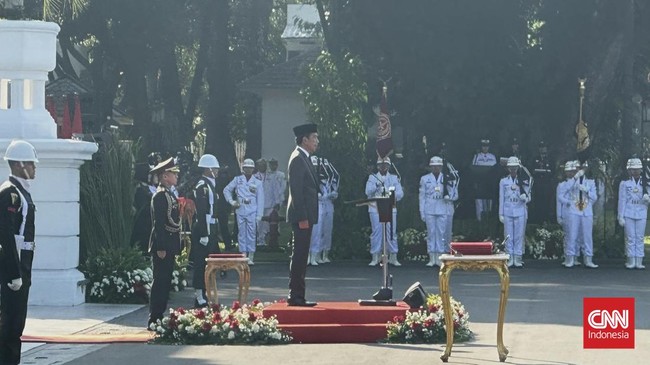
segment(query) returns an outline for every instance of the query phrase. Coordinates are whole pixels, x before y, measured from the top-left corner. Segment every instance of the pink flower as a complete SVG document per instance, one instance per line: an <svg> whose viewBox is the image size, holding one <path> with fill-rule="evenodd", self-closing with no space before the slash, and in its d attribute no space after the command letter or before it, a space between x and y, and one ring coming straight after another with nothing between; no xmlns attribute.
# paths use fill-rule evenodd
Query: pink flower
<svg viewBox="0 0 650 365"><path fill-rule="evenodd" d="M241 308L240 302L238 301L234 301L232 305L232 310L237 310Z"/></svg>
<svg viewBox="0 0 650 365"><path fill-rule="evenodd" d="M255 306L259 304L260 303L262 302L258 299L254 299L252 302L252 305Z"/></svg>

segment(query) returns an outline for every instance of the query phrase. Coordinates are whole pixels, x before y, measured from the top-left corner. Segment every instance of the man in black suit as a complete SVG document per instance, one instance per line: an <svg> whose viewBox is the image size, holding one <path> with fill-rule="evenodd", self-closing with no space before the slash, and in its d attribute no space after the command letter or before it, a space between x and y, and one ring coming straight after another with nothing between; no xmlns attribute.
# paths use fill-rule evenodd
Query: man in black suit
<svg viewBox="0 0 650 365"><path fill-rule="evenodd" d="M290 157L288 170L289 188L289 195L287 207L287 220L292 226L294 238L293 251L290 266L290 278L289 283L290 293L287 302L289 306L314 306L318 303L305 301L305 279L312 228L318 219L318 183L317 174L310 160L310 155L316 151L319 142L316 124L305 124L293 128L297 146Z"/></svg>
<svg viewBox="0 0 650 365"><path fill-rule="evenodd" d="M173 158L169 159L160 163L150 171L158 176L159 186L152 198L151 209L151 214L153 222L149 245L149 251L152 257L153 273L153 280L150 298L150 312L148 322L148 328L154 331L158 321L163 319L163 314L167 309L167 305L175 261L175 257L181 252L180 233L180 215L179 204L175 195L171 190L177 183L179 168L175 164Z"/></svg>

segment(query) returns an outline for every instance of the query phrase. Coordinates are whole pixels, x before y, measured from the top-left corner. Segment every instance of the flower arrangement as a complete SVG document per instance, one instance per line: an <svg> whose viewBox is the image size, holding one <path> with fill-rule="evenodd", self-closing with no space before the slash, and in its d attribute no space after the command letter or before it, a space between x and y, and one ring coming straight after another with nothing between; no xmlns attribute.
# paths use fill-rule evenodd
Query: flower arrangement
<svg viewBox="0 0 650 365"><path fill-rule="evenodd" d="M387 337L385 342L396 343L444 343L446 340L445 318L443 308L442 299L439 295L429 294L426 301L426 305L417 311L406 311L405 316L396 316L392 322L388 322L387 327ZM454 324L454 337L455 341L466 341L472 338L473 334L469 328L469 314L461 303L451 298L451 302Z"/></svg>
<svg viewBox="0 0 650 365"><path fill-rule="evenodd" d="M186 309L182 308L170 309L168 316L151 325L150 329L155 331L156 335L152 342L158 343L179 344L214 344L221 345L244 344L282 344L291 342L292 337L278 328L278 322L275 316L266 319L262 313L265 304L256 299L249 305L234 301L232 307L214 305L209 307L194 309Z"/></svg>
<svg viewBox="0 0 650 365"><path fill-rule="evenodd" d="M564 232L560 229L552 229L545 226L534 228L533 233L527 235L525 243L526 247L526 251L533 259L557 259L563 256Z"/></svg>
<svg viewBox="0 0 650 365"><path fill-rule="evenodd" d="M153 273L148 261L137 248L125 248L114 250L102 250L95 256L84 263L82 270L88 280L87 293L87 301L99 303L148 303L153 277ZM184 249L181 254L177 256L171 282L173 291L182 291L187 285L186 279L188 255Z"/></svg>

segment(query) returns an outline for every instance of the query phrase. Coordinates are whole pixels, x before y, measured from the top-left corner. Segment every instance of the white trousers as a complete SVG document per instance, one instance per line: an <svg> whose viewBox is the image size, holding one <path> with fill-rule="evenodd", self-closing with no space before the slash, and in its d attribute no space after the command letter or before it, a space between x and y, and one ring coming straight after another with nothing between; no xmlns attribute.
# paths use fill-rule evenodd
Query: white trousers
<svg viewBox="0 0 650 365"><path fill-rule="evenodd" d="M644 257L644 236L646 223L646 219L634 219L625 217L625 227L624 227L626 242L626 253L627 257Z"/></svg>
<svg viewBox="0 0 650 365"><path fill-rule="evenodd" d="M369 215L372 229L370 240L371 241L370 254L382 253L382 225L379 221L379 216L378 212L369 211ZM386 223L387 229L386 228L387 240L387 253L398 253L397 236L396 228L397 216L397 211L393 209L392 216L392 221L396 224ZM392 238L391 235L391 227L392 229Z"/></svg>
<svg viewBox="0 0 650 365"><path fill-rule="evenodd" d="M321 250L331 250L332 242L333 220L334 207L332 202L328 201L320 205L319 208L323 208L319 212L319 224L322 224L321 233ZM320 213L322 211L322 215Z"/></svg>
<svg viewBox="0 0 650 365"><path fill-rule="evenodd" d="M506 253L513 255L522 256L524 253L524 244L526 220L526 216L521 216L515 217L505 216L504 223L504 234L511 237L505 244Z"/></svg>
<svg viewBox="0 0 650 365"><path fill-rule="evenodd" d="M256 215L254 211L252 214L244 215L237 214L238 232L238 243L240 252L255 252L256 250Z"/></svg>
<svg viewBox="0 0 650 365"><path fill-rule="evenodd" d="M432 253L432 252L439 253L447 252L448 241L447 234L448 225L447 221L448 215L443 214L441 215L425 215L425 220L427 228L427 252Z"/></svg>
<svg viewBox="0 0 650 365"><path fill-rule="evenodd" d="M571 256L576 256L580 254L581 247L584 256L593 256L593 216L584 216L572 214L567 214L568 219L567 224L569 228L568 231L567 248L564 255Z"/></svg>
<svg viewBox="0 0 650 365"><path fill-rule="evenodd" d="M270 230L270 223L267 221L262 221L258 223L257 228L257 244L260 245L264 245L266 237ZM270 215L273 210L273 206L269 208L264 208L263 215L267 217Z"/></svg>

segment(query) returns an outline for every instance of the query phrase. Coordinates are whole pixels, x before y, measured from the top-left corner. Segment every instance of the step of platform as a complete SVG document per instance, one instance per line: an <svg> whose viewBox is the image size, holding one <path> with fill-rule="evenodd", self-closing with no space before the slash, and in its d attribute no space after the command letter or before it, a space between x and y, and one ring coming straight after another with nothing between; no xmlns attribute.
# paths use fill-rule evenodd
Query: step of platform
<svg viewBox="0 0 650 365"><path fill-rule="evenodd" d="M285 303L276 303L264 308L263 315L268 318L275 315L279 323L279 327L291 333L296 343L372 343L386 338L386 324L397 316L403 316L410 308L405 302L397 302L397 306L362 306L355 302L322 302L314 307L301 307L289 306Z"/></svg>

